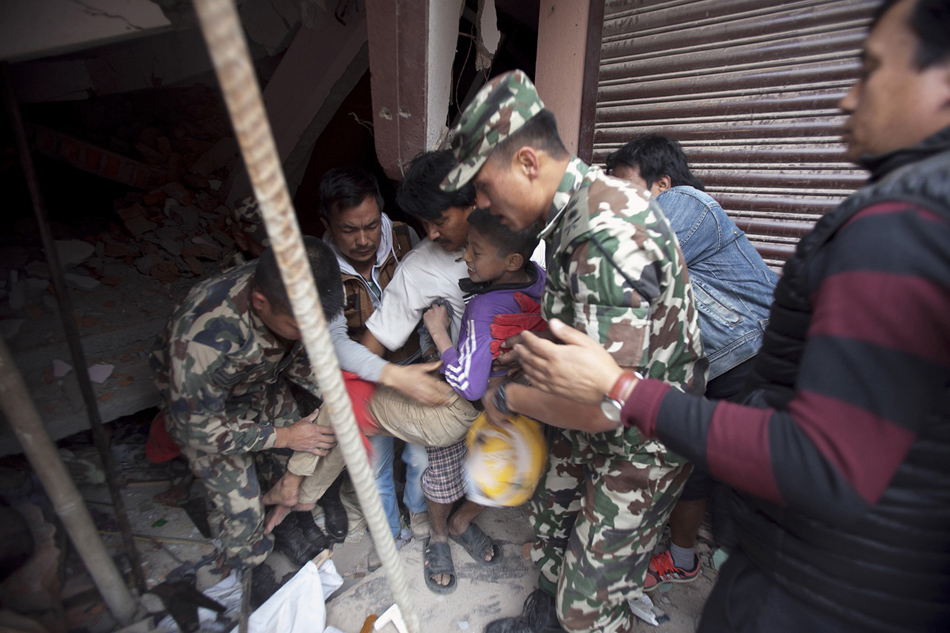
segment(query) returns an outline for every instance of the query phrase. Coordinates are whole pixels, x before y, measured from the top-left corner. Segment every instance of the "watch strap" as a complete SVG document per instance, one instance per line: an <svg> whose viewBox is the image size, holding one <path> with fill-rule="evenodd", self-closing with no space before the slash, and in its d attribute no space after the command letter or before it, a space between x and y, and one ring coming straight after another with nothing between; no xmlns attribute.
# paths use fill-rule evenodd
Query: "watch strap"
<svg viewBox="0 0 950 633"><path fill-rule="evenodd" d="M616 402L622 406L626 398L627 393L632 385L638 380L643 379L642 375L637 372L624 370L615 382L611 389L605 397Z"/></svg>

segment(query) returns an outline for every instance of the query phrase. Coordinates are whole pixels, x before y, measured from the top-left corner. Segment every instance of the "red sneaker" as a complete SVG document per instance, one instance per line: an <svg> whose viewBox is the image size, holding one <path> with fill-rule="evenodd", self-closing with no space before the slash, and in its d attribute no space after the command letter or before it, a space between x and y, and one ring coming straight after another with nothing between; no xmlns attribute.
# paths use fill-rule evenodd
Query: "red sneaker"
<svg viewBox="0 0 950 633"><path fill-rule="evenodd" d="M671 553L667 550L652 557L644 582L643 591L648 592L653 590L662 583L688 583L693 581L699 576L700 568L699 559L694 555L695 564L691 570L675 567Z"/></svg>

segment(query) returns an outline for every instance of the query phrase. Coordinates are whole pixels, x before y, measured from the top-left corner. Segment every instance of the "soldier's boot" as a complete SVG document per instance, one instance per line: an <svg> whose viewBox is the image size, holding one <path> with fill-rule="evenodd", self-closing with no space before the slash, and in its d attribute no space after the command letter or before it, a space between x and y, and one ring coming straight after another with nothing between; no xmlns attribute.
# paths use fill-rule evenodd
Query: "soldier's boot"
<svg viewBox="0 0 950 633"><path fill-rule="evenodd" d="M275 527L272 531L275 538L274 547L281 552L296 565L303 566L319 553L315 546L306 538L295 520L287 518Z"/></svg>
<svg viewBox="0 0 950 633"><path fill-rule="evenodd" d="M324 511L326 532L330 539L331 543L341 543L345 540L348 530L348 524L346 511L339 494L345 473L338 477L317 502Z"/></svg>
<svg viewBox="0 0 950 633"><path fill-rule="evenodd" d="M566 633L558 621L554 596L540 589L536 589L526 598L521 615L517 617L505 618L493 621L485 629L485 633Z"/></svg>
<svg viewBox="0 0 950 633"><path fill-rule="evenodd" d="M295 520L303 535L317 550L318 553L330 548L331 542L316 524L310 511L299 511L297 512L292 512L289 518Z"/></svg>

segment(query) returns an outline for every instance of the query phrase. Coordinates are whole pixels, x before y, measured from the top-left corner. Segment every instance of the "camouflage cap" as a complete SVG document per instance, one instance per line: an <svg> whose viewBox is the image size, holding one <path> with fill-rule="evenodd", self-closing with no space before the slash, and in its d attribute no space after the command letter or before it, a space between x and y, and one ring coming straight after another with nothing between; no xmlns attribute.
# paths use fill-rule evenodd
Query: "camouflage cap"
<svg viewBox="0 0 950 633"><path fill-rule="evenodd" d="M534 85L523 71L517 70L499 75L483 87L464 111L458 125L451 134L451 149L458 163L441 183L442 191L454 191L468 183L478 172L496 146L523 127L525 123L544 109L544 105L540 98Z"/></svg>
<svg viewBox="0 0 950 633"><path fill-rule="evenodd" d="M254 196L249 196L238 203L231 212L231 221L245 234L251 239L266 247L269 245L269 241L257 200Z"/></svg>

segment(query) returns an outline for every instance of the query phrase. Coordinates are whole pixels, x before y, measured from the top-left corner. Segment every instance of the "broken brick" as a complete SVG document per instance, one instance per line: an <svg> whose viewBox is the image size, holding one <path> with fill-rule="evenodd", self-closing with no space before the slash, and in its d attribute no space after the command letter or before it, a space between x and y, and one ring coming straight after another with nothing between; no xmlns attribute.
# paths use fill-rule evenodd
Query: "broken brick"
<svg viewBox="0 0 950 633"><path fill-rule="evenodd" d="M147 206L154 206L163 205L167 197L164 191L160 190L155 190L144 195L142 201Z"/></svg>
<svg viewBox="0 0 950 633"><path fill-rule="evenodd" d="M132 257L137 257L142 253L136 243L122 242L110 239L103 240L104 248L104 255L117 258Z"/></svg>
<svg viewBox="0 0 950 633"><path fill-rule="evenodd" d="M101 323L101 319L95 317L89 316L83 316L80 323L82 327L91 328L95 327Z"/></svg>
<svg viewBox="0 0 950 633"><path fill-rule="evenodd" d="M180 255L187 261L188 258L192 258L200 256L202 251L200 246L195 244L186 244L182 246Z"/></svg>
<svg viewBox="0 0 950 633"><path fill-rule="evenodd" d="M103 284L114 287L119 286L122 282L122 278L118 276L111 275L104 277L100 280Z"/></svg>
<svg viewBox="0 0 950 633"><path fill-rule="evenodd" d="M135 217L124 221L126 228L133 236L137 236L152 230L158 226L155 223L143 217Z"/></svg>
<svg viewBox="0 0 950 633"><path fill-rule="evenodd" d="M101 402L105 402L109 400L113 397L114 393L110 392L109 392L102 395L97 398L97 401Z"/></svg>
<svg viewBox="0 0 950 633"><path fill-rule="evenodd" d="M200 276L204 274L203 268L201 264L196 257L191 256L189 257L185 257L184 260L193 274Z"/></svg>
<svg viewBox="0 0 950 633"><path fill-rule="evenodd" d="M182 184L175 182L165 183L162 189L168 196L174 199L184 206L188 206L192 204L192 195Z"/></svg>
<svg viewBox="0 0 950 633"><path fill-rule="evenodd" d="M172 148L170 140L165 136L161 136L156 139L158 148L159 151L166 156L170 155L172 152Z"/></svg>

